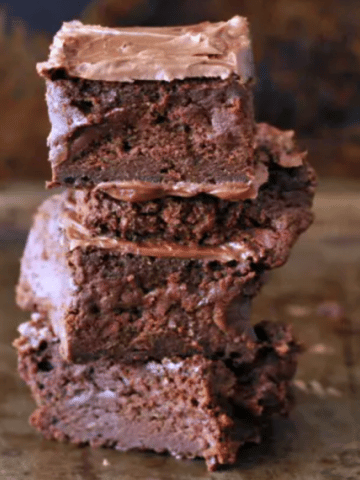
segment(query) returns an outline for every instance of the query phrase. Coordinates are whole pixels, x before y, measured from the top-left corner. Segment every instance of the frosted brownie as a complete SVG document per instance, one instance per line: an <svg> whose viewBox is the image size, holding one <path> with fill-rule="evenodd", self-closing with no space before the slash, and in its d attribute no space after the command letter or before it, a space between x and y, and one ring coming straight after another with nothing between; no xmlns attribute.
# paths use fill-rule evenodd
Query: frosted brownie
<svg viewBox="0 0 360 480"><path fill-rule="evenodd" d="M256 175L253 152L254 124L252 90L253 64L247 19L237 16L226 22L212 23L207 22L191 26L156 28L110 28L84 25L77 21L65 23L54 39L48 61L38 65L39 74L46 78L48 107L52 128L48 141L53 174L52 185L83 187L110 181L122 182L125 188L133 187L154 190L165 189L168 195L174 187L186 195L203 192L220 194L231 189L233 197L238 199L256 196L259 180Z"/></svg>
<svg viewBox="0 0 360 480"><path fill-rule="evenodd" d="M65 358L76 360L106 354L118 356L127 361L143 360L173 355L189 355L201 353L207 356L242 356L252 338L252 330L249 324L250 301L262 284L265 267L260 261L265 250L235 240L215 247L187 246L166 242L154 244L139 244L106 237L91 237L80 223L74 221L65 192L46 201L40 208L29 236L22 261L20 279L17 291L18 306L31 311L46 312L60 341Z"/></svg>
<svg viewBox="0 0 360 480"><path fill-rule="evenodd" d="M186 199L174 196L161 196L155 198L145 192L127 190L117 186L116 182L100 185L90 190L79 190L74 193L73 203L80 221L93 235L103 235L135 242L154 241L167 241L187 245L200 245L209 246L222 244L242 235L246 241L264 242L264 232L266 232L269 258L268 265L280 263L280 259L287 256L290 245L294 242L298 235L308 227L312 219L311 207L316 180L314 172L306 160L305 153L300 150L293 137L293 132L280 130L265 124L258 124L256 131L256 160L258 165L262 167L267 179L260 188L256 199L233 201L220 199L213 195L201 194ZM280 248L285 253L280 254Z"/></svg>
<svg viewBox="0 0 360 480"><path fill-rule="evenodd" d="M84 364L75 364L65 361L59 353L59 341L44 320L38 319L20 326L21 337L15 342L19 358L19 372L30 388L38 407L32 415L30 421L46 438L73 442L77 444L89 444L94 447L106 446L122 451L132 449L166 451L178 458L204 457L209 470L215 470L219 465L234 463L240 447L247 442L261 442L263 427L274 414L286 416L291 406L290 381L295 372L298 350L288 327L264 322L254 328L258 336L256 357L238 369L228 362L207 359L200 355L184 359L175 357L134 365L127 365L105 358Z"/></svg>

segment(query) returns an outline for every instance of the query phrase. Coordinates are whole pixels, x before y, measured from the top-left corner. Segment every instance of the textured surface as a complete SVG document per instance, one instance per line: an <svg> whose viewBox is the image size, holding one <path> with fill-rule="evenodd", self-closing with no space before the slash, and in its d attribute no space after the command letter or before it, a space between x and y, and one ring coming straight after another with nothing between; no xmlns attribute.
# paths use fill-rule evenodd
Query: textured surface
<svg viewBox="0 0 360 480"><path fill-rule="evenodd" d="M295 373L299 348L292 336L290 327L270 322L261 322L254 327L257 336L255 356L250 361L236 366L230 361L210 360L198 355L183 359L179 357L163 358L160 362L126 365L102 358L94 362L78 365L64 361L59 352L59 340L53 334L46 319L35 315L32 321L22 324L19 328L21 335L15 343L19 356L19 373L29 387L38 407L30 418L30 423L47 438L99 447L104 446L123 451L134 449L151 450L161 453L167 451L177 458L204 457L209 470L215 470L221 465L235 463L238 449L245 443L260 443L264 426L273 415L287 416L293 403L289 383Z"/></svg>
<svg viewBox="0 0 360 480"><path fill-rule="evenodd" d="M360 269L359 239L360 211L359 184L349 185L329 183L320 187L315 203L316 220L314 225L298 243L287 265L273 273L271 281L256 302L253 321L263 318L286 319L295 326L296 333L308 350L301 356L295 384L297 405L289 420L274 420L264 445L244 449L235 469L208 475L202 461L178 461L166 456L133 453L125 454L99 449L79 448L42 440L26 422L34 407L27 389L16 373L16 354L10 346L17 334L16 327L20 323L28 320L28 315L21 313L14 304L13 289L18 277L19 258L22 251L29 222L25 217L22 203L28 209L43 198L43 189L20 203L24 191L30 192L30 188L23 187L1 193L0 294L1 313L0 331L0 477L5 480L111 480L119 478L123 480L193 480L197 479L246 480L332 480L356 478L360 475L360 351L359 345L360 311L358 300L360 293L359 273Z"/></svg>
<svg viewBox="0 0 360 480"><path fill-rule="evenodd" d="M197 25L165 28L161 27L155 28L133 27L113 29L108 27L85 25L78 21L64 23L62 27L56 35L51 46L48 61L37 65L39 73L44 76L51 76L52 72L60 69L70 76L95 80L118 81L130 82L136 80L163 80L167 81L195 77L228 78L233 72L240 76L241 82L245 83L253 78L253 61L247 20L243 17L235 16L226 22L213 23L205 22Z"/></svg>
<svg viewBox="0 0 360 480"><path fill-rule="evenodd" d="M225 181L235 181L247 186L254 174L253 150L254 124L252 91L250 85L241 85L236 74L224 80L197 78L170 81L137 81L133 83L94 81L68 77L63 73L55 72L47 82L47 101L52 128L48 140L50 149L49 158L52 165L54 185L84 186L106 181L119 181L138 180L151 182L172 183L182 181L212 184Z"/></svg>
<svg viewBox="0 0 360 480"><path fill-rule="evenodd" d="M260 261L255 269L252 264L256 257L256 252L245 250L244 256L235 261L231 258L160 258L122 253L117 248L99 248L85 244L71 250L68 237L59 227L64 211L64 194L50 198L41 208L29 236L22 263L22 271L18 289L18 303L24 309L48 314L57 335L62 339L62 351L69 359L107 352L130 358L145 358L149 355L158 358L171 354L218 353L227 356L232 352L242 355L243 335L248 333L248 317L251 298L256 294L262 283L266 267ZM234 301L240 305L239 310L233 309Z"/></svg>
<svg viewBox="0 0 360 480"><path fill-rule="evenodd" d="M172 222L165 235L159 218L153 217L159 224L146 224L151 214L142 204L136 212L134 234L129 238L93 237L76 221L67 230L64 226L68 205L65 194L55 196L41 207L32 228L24 254L17 298L20 307L31 311L44 312L48 315L55 332L61 340L62 353L67 358L78 359L107 352L126 359L160 358L170 355L190 355L201 353L208 357L218 356L243 355L244 334L248 334L247 318L251 299L258 291L263 281L263 272L284 264L298 235L308 227L312 218L310 209L314 187L314 174L293 142L293 132L282 132L261 123L258 127L257 155L269 171L269 182L263 185L259 198L250 202L226 203L207 196L182 200L182 204L195 212L194 219L195 227L202 229L202 223L208 224L199 240L186 226L184 233L198 241L191 245L176 232L171 234L174 223L187 223L169 212ZM134 216L129 206L123 213L119 207L118 223L131 222ZM195 211L210 206L216 202L215 211L220 218L214 221L214 212L204 215ZM108 224L109 213L101 206L100 213ZM148 237L144 235L150 227L156 234ZM174 199L166 199L162 202L171 204ZM140 219L145 218L145 233ZM76 207L71 215L76 215Z"/></svg>
<svg viewBox="0 0 360 480"><path fill-rule="evenodd" d="M257 124L256 155L260 169L264 170L264 179L256 198L237 201L226 201L214 196L202 195L192 196L184 200L181 194L177 197L166 197L160 192L152 198L150 192L144 192L144 196L137 199L138 190L126 193L122 188L105 184L101 184L91 191L79 191L75 194L76 206L80 221L94 234L112 236L125 240L138 241L148 240L155 241L164 240L181 244L218 245L224 242L239 241L243 235L246 242L261 232L269 235L260 235L258 244L266 248L268 252L277 250L270 240L271 235L281 245L291 245L299 233L306 229L311 219L310 209L316 180L314 172L306 160L306 154L299 149L291 131L282 131L265 124ZM131 201L124 201L127 194ZM231 197L231 188L226 198Z"/></svg>

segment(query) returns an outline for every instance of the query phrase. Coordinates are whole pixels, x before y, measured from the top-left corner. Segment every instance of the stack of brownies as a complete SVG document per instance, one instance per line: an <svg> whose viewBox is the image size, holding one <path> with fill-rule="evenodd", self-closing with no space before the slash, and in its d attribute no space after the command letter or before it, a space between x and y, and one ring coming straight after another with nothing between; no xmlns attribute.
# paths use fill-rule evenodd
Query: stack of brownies
<svg viewBox="0 0 360 480"><path fill-rule="evenodd" d="M19 356L19 372L30 388L38 406L30 422L48 438L126 450L134 448L168 452L179 458L204 457L210 470L235 461L239 447L247 442L259 442L265 425L273 414L287 414L291 405L290 382L295 372L298 349L289 327L265 321L252 327L249 319L251 302L263 283L267 271L284 263L295 240L312 222L311 206L315 183L314 174L294 142L292 132L283 132L265 124L255 124L253 113L253 67L247 20L237 16L226 22L182 27L113 29L66 22L55 37L48 61L37 66L39 72L46 80L48 105L52 128L48 141L53 177L50 186L68 187L63 193L53 196L39 208L23 255L17 299L21 308L32 311L32 320L19 328L21 336L15 343Z"/></svg>

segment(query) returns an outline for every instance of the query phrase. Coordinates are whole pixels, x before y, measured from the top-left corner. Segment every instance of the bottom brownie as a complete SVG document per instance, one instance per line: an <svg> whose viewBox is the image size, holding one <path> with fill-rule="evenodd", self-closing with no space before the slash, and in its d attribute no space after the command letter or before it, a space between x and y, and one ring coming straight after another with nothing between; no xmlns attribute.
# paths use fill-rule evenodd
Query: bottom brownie
<svg viewBox="0 0 360 480"><path fill-rule="evenodd" d="M45 320L36 316L33 320L20 326L21 337L15 342L19 357L19 373L29 386L38 406L29 421L48 439L66 440L79 444L111 447L123 451L131 449L152 450L159 452L168 452L178 458L204 457L210 471L222 464L235 463L239 447L248 442L260 442L263 428L273 414L287 415L291 405L291 399L289 383L295 372L297 356L299 349L291 334L289 327L264 321L254 327L258 340L258 353L252 362L235 369L230 360L209 360L199 354L185 359L178 357L129 366L107 358L76 365L66 361L59 354L59 342Z"/></svg>

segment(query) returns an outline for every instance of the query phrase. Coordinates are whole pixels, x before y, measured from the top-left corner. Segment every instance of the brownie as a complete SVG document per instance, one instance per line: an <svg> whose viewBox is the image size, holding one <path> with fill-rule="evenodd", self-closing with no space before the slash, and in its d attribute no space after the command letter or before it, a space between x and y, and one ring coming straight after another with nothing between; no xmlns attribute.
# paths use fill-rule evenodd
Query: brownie
<svg viewBox="0 0 360 480"><path fill-rule="evenodd" d="M215 470L219 465L235 463L239 447L248 442L260 442L263 429L273 414L287 415L291 406L290 381L294 375L299 347L293 339L289 327L263 322L254 327L258 336L257 353L251 361L238 368L229 361L211 360L199 355L186 358L172 357L140 364L127 365L112 359L103 358L83 364L68 363L59 353L59 341L45 320L38 315L37 319L20 326L21 337L14 342L18 351L20 375L28 385L37 404L37 408L30 418L30 423L47 438L100 447L110 447L122 451L133 449L168 452L178 458L204 457L209 470Z"/></svg>
<svg viewBox="0 0 360 480"><path fill-rule="evenodd" d="M17 290L17 301L21 308L48 314L54 330L61 340L62 352L66 358L76 360L106 354L118 356L126 361L158 359L171 355L190 355L200 353L210 357L217 355L226 357L233 355L241 357L248 352L247 343L252 341L253 334L249 321L251 299L261 286L266 268L261 262L261 251L255 251L250 244L232 242L215 247L192 247L167 243L141 246L133 242L122 242L117 239L86 236L80 224L68 223L66 192L46 201L40 208L29 236L22 261L20 281Z"/></svg>
<svg viewBox="0 0 360 480"><path fill-rule="evenodd" d="M284 264L298 235L309 227L316 176L294 140L294 133L253 121L253 63L247 20L238 16L224 22L165 28L112 28L84 25L77 21L63 24L51 45L49 60L38 65L38 73L45 78L51 130L48 140L53 175L48 187L65 186L68 190L45 201L38 211L25 248L17 291L18 306L33 313L31 321L19 327L21 336L14 344L18 352L20 374L28 385L38 406L29 421L48 438L95 446L107 446L122 451L134 449L168 452L178 458L204 457L210 471L236 461L239 448L249 442L260 442L265 428L274 414L287 415L292 403L290 384L296 369L299 347L287 326L264 321L252 327L250 320L251 301L260 289L270 269Z"/></svg>
<svg viewBox="0 0 360 480"><path fill-rule="evenodd" d="M237 16L227 22L207 23L190 26L158 28L109 28L83 25L79 22L65 23L54 39L48 61L38 65L39 74L46 78L48 107L52 128L48 141L52 168L52 186L62 185L79 187L92 186L101 182L118 181L128 188L137 184L149 188L171 188L180 182L182 190L191 191L194 187L208 194L224 185L231 186L233 195L238 198L256 196L257 184L253 151L254 145L254 122L252 88L253 66L247 19Z"/></svg>
<svg viewBox="0 0 360 480"><path fill-rule="evenodd" d="M314 192L315 180L314 172L308 163L292 137L292 132L284 132L264 124L257 125L256 148L257 163L263 165L263 170L267 172L268 179L260 188L257 198L237 201L224 200L213 195L201 194L187 198L171 196L162 196L159 191L159 198L152 198L146 201L125 201L126 196L131 196L130 192L117 187L116 183L102 184L91 190L79 190L75 192L73 202L80 222L94 235L104 235L135 242L159 241L163 240L184 245L197 245L210 246L219 245L239 238L239 232L246 241L256 240L261 243L264 239L263 232L267 231L267 243L272 237L272 244L269 249L269 264L278 263L280 256L276 245L280 246L285 254L298 235L308 227L312 219L311 206Z"/></svg>

